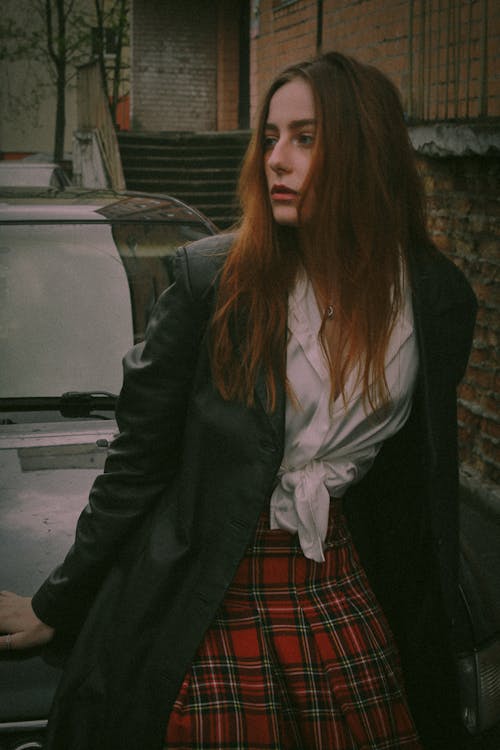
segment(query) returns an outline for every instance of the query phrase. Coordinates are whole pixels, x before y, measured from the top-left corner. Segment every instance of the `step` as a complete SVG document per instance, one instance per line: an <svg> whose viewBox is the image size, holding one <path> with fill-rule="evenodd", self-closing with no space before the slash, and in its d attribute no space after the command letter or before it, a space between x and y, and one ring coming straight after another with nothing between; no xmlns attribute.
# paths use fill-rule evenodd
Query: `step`
<svg viewBox="0 0 500 750"><path fill-rule="evenodd" d="M194 192L190 190L180 190L172 189L174 186L163 183L146 183L138 181L127 183L127 189L139 192L160 193L171 195L191 205L197 206L200 203L211 205L223 202L228 205L237 205L237 200L234 192L226 192L222 191L212 192Z"/></svg>
<svg viewBox="0 0 500 750"><path fill-rule="evenodd" d="M126 139L120 138L119 143L120 151L123 159L134 158L158 158L162 157L169 158L185 158L228 157L241 160L246 152L247 141L234 142L234 139L214 138L201 139L193 137L189 139L181 138L175 140L156 137L152 136L147 138L136 138L130 137Z"/></svg>
<svg viewBox="0 0 500 750"><path fill-rule="evenodd" d="M172 160L176 164L196 161L207 166L214 166L217 162L231 166L240 166L245 154L245 149L239 148L201 145L194 148L176 145L161 145L153 146L149 145L127 146L120 144L120 152L124 163L130 160L134 162L148 160L156 160L167 161Z"/></svg>
<svg viewBox="0 0 500 750"><path fill-rule="evenodd" d="M147 179L149 178L154 179L169 180L177 182L188 179L195 182L215 185L221 183L236 185L238 177L236 170L232 169L185 169L155 166L132 166L126 165L124 168L124 173L132 179L142 178Z"/></svg>
<svg viewBox="0 0 500 750"><path fill-rule="evenodd" d="M229 153L226 151L215 151L209 152L205 151L197 153L178 150L169 151L165 150L160 150L153 152L150 150L140 152L136 149L132 152L128 152L123 149L119 152L121 153L122 163L126 164L149 163L172 164L182 166L196 165L208 168L218 166L239 169L244 159L244 153Z"/></svg>
<svg viewBox="0 0 500 750"><path fill-rule="evenodd" d="M249 131L231 131L227 133L212 132L208 133L119 133L118 138L127 189L146 192L170 194L200 210L206 215L221 229L233 225L238 214L237 185L241 167L250 137Z"/></svg>
<svg viewBox="0 0 500 750"><path fill-rule="evenodd" d="M163 142L159 141L158 143L120 143L120 151L128 153L133 151L139 153L149 152L154 153L160 153L163 151L174 154L185 153L204 153L211 154L215 153L244 154L247 147L243 144L240 145L232 143L179 143Z"/></svg>
<svg viewBox="0 0 500 750"><path fill-rule="evenodd" d="M166 175L161 174L144 176L143 174L132 175L125 173L126 179L131 183L145 185L170 185L173 190L184 192L199 192L203 193L210 192L219 192L236 193L236 180L219 180L215 179L209 180L201 180L191 179L185 173L180 179Z"/></svg>
<svg viewBox="0 0 500 750"><path fill-rule="evenodd" d="M165 131L167 132L153 133L123 132L118 133L118 141L120 145L139 144L150 144L154 145L166 143L176 145L181 144L189 144L193 145L200 144L206 145L219 144L234 144L246 147L250 139L250 131L226 131L222 132L218 131L197 132L185 131Z"/></svg>
<svg viewBox="0 0 500 750"><path fill-rule="evenodd" d="M139 155L134 154L125 157L122 153L122 163L129 168L134 168L142 166L149 168L153 167L164 168L196 168L202 170L227 169L232 171L239 170L243 158L224 155L202 156L197 157L175 156L154 155L149 154Z"/></svg>

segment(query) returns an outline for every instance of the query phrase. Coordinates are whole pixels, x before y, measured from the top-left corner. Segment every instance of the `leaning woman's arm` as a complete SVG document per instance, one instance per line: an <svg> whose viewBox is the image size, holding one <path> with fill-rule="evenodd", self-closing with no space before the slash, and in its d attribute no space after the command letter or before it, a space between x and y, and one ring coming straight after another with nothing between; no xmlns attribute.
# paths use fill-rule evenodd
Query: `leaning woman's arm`
<svg viewBox="0 0 500 750"><path fill-rule="evenodd" d="M186 250L182 249L177 253L175 265L175 282L159 299L147 329L145 341L131 350L124 358L124 382L117 406L118 435L111 445L103 474L97 478L90 492L89 502L78 521L74 543L62 564L56 568L33 597L32 606L38 618L56 629L66 627L90 600L120 545L139 520L165 491L176 472L188 399L206 316L205 306L202 299L194 299L190 283Z"/></svg>

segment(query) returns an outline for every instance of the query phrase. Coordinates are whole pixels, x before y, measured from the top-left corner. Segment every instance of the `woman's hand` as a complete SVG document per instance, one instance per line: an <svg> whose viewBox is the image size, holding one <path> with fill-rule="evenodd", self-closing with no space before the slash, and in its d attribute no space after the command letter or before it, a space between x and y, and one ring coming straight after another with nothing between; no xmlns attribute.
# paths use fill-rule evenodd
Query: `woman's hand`
<svg viewBox="0 0 500 750"><path fill-rule="evenodd" d="M26 649L44 645L50 641L54 634L54 629L42 622L35 614L32 608L30 597L23 597L9 591L1 591L0 596L0 634L0 651L5 651Z"/></svg>

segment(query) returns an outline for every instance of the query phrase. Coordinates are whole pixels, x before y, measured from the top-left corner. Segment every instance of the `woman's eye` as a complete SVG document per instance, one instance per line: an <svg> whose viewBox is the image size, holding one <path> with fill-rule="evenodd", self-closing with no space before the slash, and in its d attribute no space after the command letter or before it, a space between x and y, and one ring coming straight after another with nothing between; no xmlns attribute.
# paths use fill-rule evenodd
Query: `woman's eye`
<svg viewBox="0 0 500 750"><path fill-rule="evenodd" d="M314 143L314 134L310 133L301 133L297 138L297 140L300 145L307 146L312 146Z"/></svg>
<svg viewBox="0 0 500 750"><path fill-rule="evenodd" d="M264 149L267 150L273 148L277 141L278 140L276 136L268 135L264 137Z"/></svg>

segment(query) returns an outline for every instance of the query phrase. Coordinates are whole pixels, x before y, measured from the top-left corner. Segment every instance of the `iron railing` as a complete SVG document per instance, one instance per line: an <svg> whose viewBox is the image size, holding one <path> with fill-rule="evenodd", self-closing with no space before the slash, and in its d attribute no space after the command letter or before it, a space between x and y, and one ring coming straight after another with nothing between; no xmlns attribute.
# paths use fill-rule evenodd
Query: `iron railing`
<svg viewBox="0 0 500 750"><path fill-rule="evenodd" d="M91 62L78 68L77 93L77 105L78 131L92 131L96 132L106 171L107 171L111 187L117 190L123 190L125 185L118 143L114 126L107 101L105 95L97 62Z"/></svg>

